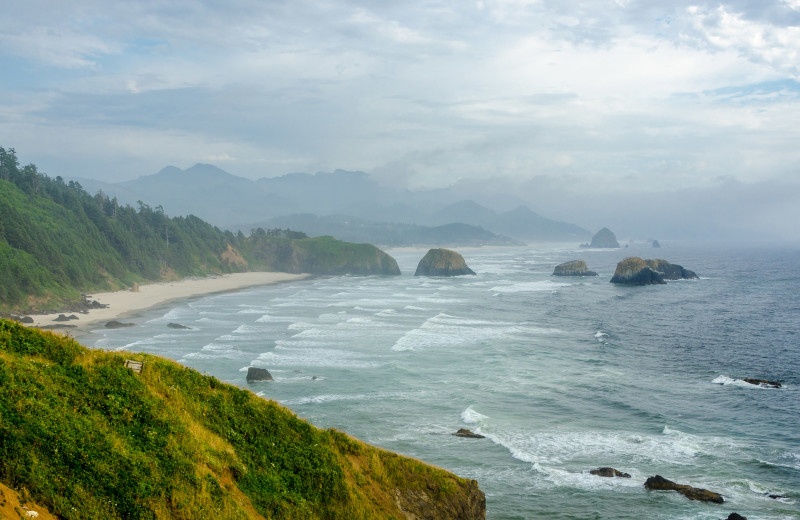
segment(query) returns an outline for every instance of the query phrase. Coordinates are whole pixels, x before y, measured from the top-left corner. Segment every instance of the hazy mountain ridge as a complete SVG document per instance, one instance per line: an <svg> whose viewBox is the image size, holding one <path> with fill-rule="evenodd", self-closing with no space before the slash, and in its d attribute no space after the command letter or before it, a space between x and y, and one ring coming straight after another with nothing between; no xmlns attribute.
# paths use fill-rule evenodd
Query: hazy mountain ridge
<svg viewBox="0 0 800 520"><path fill-rule="evenodd" d="M169 214L194 214L219 226L237 230L247 230L269 222L293 222L289 227L315 235L329 234L343 240L365 241L396 245L425 244L508 244L516 240L581 240L592 234L576 225L546 218L525 207L499 213L473 200L466 200L457 192L447 189L420 191L399 190L382 185L365 172L338 170L333 172L295 173L254 181L232 175L212 165L198 164L186 170L170 166L157 173L115 185L110 185L81 180L91 190L96 187L114 195L114 186L120 186L119 197L127 203L136 203L130 199L138 196L164 207ZM306 228L293 223L302 221L296 215L312 214L321 217ZM447 236L438 226L457 223L472 226L459 228L458 233ZM342 225L346 219L360 222L348 227Z"/></svg>

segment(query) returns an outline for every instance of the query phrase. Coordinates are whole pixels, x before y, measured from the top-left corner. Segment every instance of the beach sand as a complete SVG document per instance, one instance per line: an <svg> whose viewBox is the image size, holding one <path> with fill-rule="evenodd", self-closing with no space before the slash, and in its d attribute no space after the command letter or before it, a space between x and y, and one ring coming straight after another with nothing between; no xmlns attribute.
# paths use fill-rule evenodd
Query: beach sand
<svg viewBox="0 0 800 520"><path fill-rule="evenodd" d="M302 279L310 275L304 274L293 274L277 272L248 272L229 274L205 278L193 278L176 281L141 285L137 293L130 290L89 294L88 298L109 306L105 308L88 310L88 314L64 312L67 316L75 315L78 319L66 321L55 321L59 313L39 315L32 315L34 323L28 325L35 327L54 327L67 325L77 328L85 327L91 324L116 320L139 311L158 306L174 300L221 292L228 292L248 287Z"/></svg>

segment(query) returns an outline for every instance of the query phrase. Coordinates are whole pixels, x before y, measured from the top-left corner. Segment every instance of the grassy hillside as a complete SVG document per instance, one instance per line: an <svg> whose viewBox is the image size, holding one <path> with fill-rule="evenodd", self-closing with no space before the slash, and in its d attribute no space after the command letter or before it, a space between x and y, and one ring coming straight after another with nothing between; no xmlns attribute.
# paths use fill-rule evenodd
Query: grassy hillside
<svg viewBox="0 0 800 520"><path fill-rule="evenodd" d="M484 498L474 481L463 480L443 470L359 442L336 430L319 430L277 404L167 360L146 354L122 354L85 348L69 338L24 327L14 322L0 320L0 482L63 519L213 518L340 519L395 518L484 518ZM124 367L125 357L145 362L140 375Z"/></svg>
<svg viewBox="0 0 800 520"><path fill-rule="evenodd" d="M76 182L65 183L60 177L52 179L38 172L34 164L20 167L14 151L0 147L0 311L18 311L56 309L79 299L82 292L123 288L138 282L252 270L287 270L317 274L398 274L394 260L372 246L349 244L324 239L304 240L305 235L287 230L257 231L248 236L222 231L194 216L169 218L161 207L153 208L140 201L137 209L119 204L100 192L91 196Z"/></svg>

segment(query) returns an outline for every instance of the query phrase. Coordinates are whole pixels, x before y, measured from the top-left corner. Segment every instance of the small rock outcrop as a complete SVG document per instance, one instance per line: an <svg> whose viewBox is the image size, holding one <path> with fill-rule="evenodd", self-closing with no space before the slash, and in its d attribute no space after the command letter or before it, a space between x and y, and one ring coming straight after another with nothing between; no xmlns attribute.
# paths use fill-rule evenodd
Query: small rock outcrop
<svg viewBox="0 0 800 520"><path fill-rule="evenodd" d="M677 264L673 264L665 260L659 259L651 260L653 259L644 260L638 257L628 257L618 263L614 275L610 281L613 283L633 285L664 284L665 280L694 279L698 278L695 272L684 268Z"/></svg>
<svg viewBox="0 0 800 520"><path fill-rule="evenodd" d="M447 276L474 275L477 274L468 267L462 255L454 251L447 249L430 249L424 257L420 260L414 276Z"/></svg>
<svg viewBox="0 0 800 520"><path fill-rule="evenodd" d="M177 323L170 322L172 323L168 323L167 327L173 329L182 329L180 330L186 329L190 329L190 327Z"/></svg>
<svg viewBox="0 0 800 520"><path fill-rule="evenodd" d="M596 248L619 248L620 246L614 233L609 229L604 227L593 236L591 242L588 244L582 244L581 247Z"/></svg>
<svg viewBox="0 0 800 520"><path fill-rule="evenodd" d="M563 263L556 266L553 273L554 276L597 276L596 272L589 270L585 260L577 260Z"/></svg>
<svg viewBox="0 0 800 520"><path fill-rule="evenodd" d="M735 513L731 513L726 519L727 520L747 520L747 518L734 512Z"/></svg>
<svg viewBox="0 0 800 520"><path fill-rule="evenodd" d="M687 485L680 484L670 481L659 475L647 479L644 485L645 488L651 490L673 490L685 496L689 499L717 503L724 503L722 495L705 489L697 488Z"/></svg>
<svg viewBox="0 0 800 520"><path fill-rule="evenodd" d="M763 387L768 388L781 388L782 386L780 382L776 381L770 381L761 379L745 378L743 380L747 383L754 385Z"/></svg>
<svg viewBox="0 0 800 520"><path fill-rule="evenodd" d="M590 474L605 477L632 478L630 474L622 472L614 468L608 467L602 467L592 470L590 470Z"/></svg>
<svg viewBox="0 0 800 520"><path fill-rule="evenodd" d="M272 376L267 369L255 367L249 367L246 378L247 382L270 381L274 380Z"/></svg>
<svg viewBox="0 0 800 520"><path fill-rule="evenodd" d="M619 262L617 266L614 274L610 281L617 284L636 285L663 284L665 283L663 275L659 273L647 265L641 258L635 257L629 257Z"/></svg>
<svg viewBox="0 0 800 520"><path fill-rule="evenodd" d="M652 247L655 248L660 248L661 246L658 240L653 240L652 243Z"/></svg>
<svg viewBox="0 0 800 520"><path fill-rule="evenodd" d="M135 325L134 323L125 323L114 320L113 320L106 323L104 327L111 329L116 329L120 328L131 327Z"/></svg>
<svg viewBox="0 0 800 520"><path fill-rule="evenodd" d="M485 436L478 434L475 433L470 430L462 428L461 428L456 432L452 434L452 435L460 437L471 438L485 438Z"/></svg>

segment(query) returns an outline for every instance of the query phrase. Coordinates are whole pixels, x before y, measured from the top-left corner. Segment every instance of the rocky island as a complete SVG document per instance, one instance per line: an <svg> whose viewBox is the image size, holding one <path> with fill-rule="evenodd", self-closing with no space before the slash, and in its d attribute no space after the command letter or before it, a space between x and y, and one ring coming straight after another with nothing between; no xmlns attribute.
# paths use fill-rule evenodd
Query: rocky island
<svg viewBox="0 0 800 520"><path fill-rule="evenodd" d="M677 264L673 264L665 260L660 259L650 260L652 259L644 260L638 257L628 257L618 263L614 274L610 281L617 284L637 285L664 284L665 280L694 279L699 278L694 272L684 268Z"/></svg>
<svg viewBox="0 0 800 520"><path fill-rule="evenodd" d="M604 227L593 236L591 242L587 244L581 244L580 247L589 248L619 248L620 246L614 233L606 227Z"/></svg>
<svg viewBox="0 0 800 520"><path fill-rule="evenodd" d="M597 272L589 270L585 260L576 260L574 261L566 262L556 266L553 273L554 276L597 276Z"/></svg>
<svg viewBox="0 0 800 520"><path fill-rule="evenodd" d="M447 249L430 249L425 256L421 259L415 272L415 276L448 276L475 275L476 273L468 267L462 255L454 251Z"/></svg>

